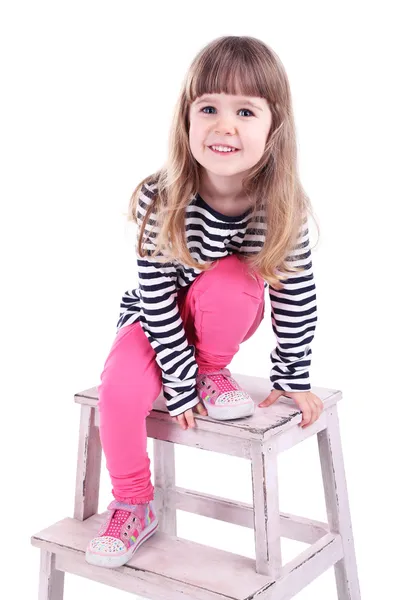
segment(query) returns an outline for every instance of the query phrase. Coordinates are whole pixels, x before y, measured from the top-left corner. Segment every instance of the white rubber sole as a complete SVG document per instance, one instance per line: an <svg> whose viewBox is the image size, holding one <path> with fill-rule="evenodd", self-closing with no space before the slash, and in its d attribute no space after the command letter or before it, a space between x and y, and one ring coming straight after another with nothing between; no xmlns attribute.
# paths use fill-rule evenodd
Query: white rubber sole
<svg viewBox="0 0 400 600"><path fill-rule="evenodd" d="M217 406L206 402L205 404L209 417L216 420L230 420L235 419L242 418L253 415L255 411L255 406L254 402L246 402L242 404L237 404L234 406L225 405L221 405Z"/></svg>
<svg viewBox="0 0 400 600"><path fill-rule="evenodd" d="M143 543L157 531L158 527L158 519L156 518L152 523L139 534L137 542L128 549L125 553L114 556L112 555L97 554L87 548L85 555L86 561L92 565L110 568L117 568L127 563L141 545Z"/></svg>

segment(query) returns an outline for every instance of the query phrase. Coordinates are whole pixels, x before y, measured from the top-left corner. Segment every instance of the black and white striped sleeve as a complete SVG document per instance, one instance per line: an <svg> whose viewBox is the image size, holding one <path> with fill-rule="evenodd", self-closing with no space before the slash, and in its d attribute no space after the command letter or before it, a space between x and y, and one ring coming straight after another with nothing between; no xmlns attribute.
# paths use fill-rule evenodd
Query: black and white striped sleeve
<svg viewBox="0 0 400 600"><path fill-rule="evenodd" d="M280 291L269 286L272 326L278 343L270 355L272 366L270 378L274 389L286 391L309 391L311 388L309 371L312 351L310 346L316 329L317 315L316 289L313 272L307 219L302 225L297 244L287 258L288 263L295 267L304 267L306 271L291 274L282 282L284 286Z"/></svg>
<svg viewBox="0 0 400 600"><path fill-rule="evenodd" d="M163 390L167 408L171 416L176 416L195 406L199 401L196 385L196 377L198 373L198 366L195 360L195 347L188 343L177 303L177 283L178 275L176 266L173 262L165 263L158 262L156 257L141 258L137 254L137 259L140 299L140 322L144 332L155 352L155 359L161 370ZM149 192L145 191L145 201L139 200L137 213L139 232L144 215ZM155 245L151 237L146 239L144 246L145 250L154 249ZM146 234L155 222L151 217L146 226Z"/></svg>

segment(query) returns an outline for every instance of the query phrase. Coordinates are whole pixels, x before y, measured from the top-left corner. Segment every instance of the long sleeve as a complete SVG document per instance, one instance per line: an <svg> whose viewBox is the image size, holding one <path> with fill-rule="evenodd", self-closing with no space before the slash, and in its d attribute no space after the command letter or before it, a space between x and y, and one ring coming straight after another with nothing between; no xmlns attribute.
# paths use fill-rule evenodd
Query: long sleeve
<svg viewBox="0 0 400 600"><path fill-rule="evenodd" d="M180 414L196 405L199 401L196 385L196 376L198 372L198 366L195 360L195 347L188 344L177 302L177 267L171 262L162 264L155 258L142 258L137 255L137 260L140 298L140 322L144 332L156 354L155 359L161 370L163 390L167 408L172 417ZM138 235L140 230L141 222L150 194L146 188L141 197L144 201L140 200L137 213L139 226ZM147 251L155 247L154 243L151 237L145 241L144 247ZM149 225L155 224L151 217L146 227L146 232L150 231Z"/></svg>
<svg viewBox="0 0 400 600"><path fill-rule="evenodd" d="M284 287L280 290L269 287L272 327L278 343L270 355L272 366L270 378L274 389L286 391L307 391L311 389L309 372L312 351L310 345L314 337L317 319L316 289L313 274L308 224L306 219L302 225L297 244L286 259L295 267L305 267L306 271L291 274L283 281Z"/></svg>

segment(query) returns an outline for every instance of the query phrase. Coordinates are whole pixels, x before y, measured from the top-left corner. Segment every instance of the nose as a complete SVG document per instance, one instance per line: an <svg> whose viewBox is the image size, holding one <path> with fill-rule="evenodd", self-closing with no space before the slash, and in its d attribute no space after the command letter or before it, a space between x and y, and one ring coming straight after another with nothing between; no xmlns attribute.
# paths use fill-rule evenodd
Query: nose
<svg viewBox="0 0 400 600"><path fill-rule="evenodd" d="M223 133L234 134L235 132L235 127L232 120L227 117L220 117L217 122L215 126L215 133L218 134Z"/></svg>

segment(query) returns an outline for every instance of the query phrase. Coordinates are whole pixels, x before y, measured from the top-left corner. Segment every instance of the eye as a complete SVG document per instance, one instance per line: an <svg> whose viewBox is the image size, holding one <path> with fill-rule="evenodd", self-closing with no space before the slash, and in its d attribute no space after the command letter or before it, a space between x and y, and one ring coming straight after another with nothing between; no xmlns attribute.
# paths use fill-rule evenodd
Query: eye
<svg viewBox="0 0 400 600"><path fill-rule="evenodd" d="M240 109L240 111L245 111L250 112L254 117L254 113L248 109L242 108L244 109Z"/></svg>
<svg viewBox="0 0 400 600"><path fill-rule="evenodd" d="M201 110L200 108L200 112L204 112L203 111L210 108L212 109L215 107L207 106L205 108L204 106Z"/></svg>
<svg viewBox="0 0 400 600"><path fill-rule="evenodd" d="M207 109L213 109L215 108L211 106L207 106L200 109L200 112L202 112ZM254 114L251 110L243 108L238 110L240 111L238 112L245 111L246 111L250 113L254 116ZM202 113L205 114L211 114L209 113Z"/></svg>

